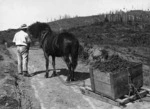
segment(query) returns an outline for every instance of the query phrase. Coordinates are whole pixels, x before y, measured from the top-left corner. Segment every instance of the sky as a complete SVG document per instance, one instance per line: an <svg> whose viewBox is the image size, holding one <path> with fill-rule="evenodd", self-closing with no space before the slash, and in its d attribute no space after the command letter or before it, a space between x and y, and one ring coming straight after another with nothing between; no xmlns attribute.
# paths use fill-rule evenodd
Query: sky
<svg viewBox="0 0 150 109"><path fill-rule="evenodd" d="M106 13L110 11L113 11L122 9L123 11L124 7L126 10L137 9L141 9L145 10L150 9L150 0L0 0L0 30L5 30L15 28L19 28L22 24L26 24L29 25L37 21L44 22L49 22L55 19L57 19L61 16L68 15L71 17L78 16L86 16L97 15L102 13Z"/></svg>

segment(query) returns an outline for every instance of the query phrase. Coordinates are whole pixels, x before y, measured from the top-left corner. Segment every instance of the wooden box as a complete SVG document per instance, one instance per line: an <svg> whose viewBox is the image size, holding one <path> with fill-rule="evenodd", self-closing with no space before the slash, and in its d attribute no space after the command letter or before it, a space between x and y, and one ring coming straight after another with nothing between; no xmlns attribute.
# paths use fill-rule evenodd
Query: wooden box
<svg viewBox="0 0 150 109"><path fill-rule="evenodd" d="M139 64L134 66L124 70L124 71L112 73L108 72L101 72L98 70L90 68L90 73L91 87L94 92L105 96L112 99L116 99L121 97L125 95L128 95L129 91L129 72L131 75L131 79L134 85L137 89L141 88L143 85L143 77L142 68L142 64Z"/></svg>

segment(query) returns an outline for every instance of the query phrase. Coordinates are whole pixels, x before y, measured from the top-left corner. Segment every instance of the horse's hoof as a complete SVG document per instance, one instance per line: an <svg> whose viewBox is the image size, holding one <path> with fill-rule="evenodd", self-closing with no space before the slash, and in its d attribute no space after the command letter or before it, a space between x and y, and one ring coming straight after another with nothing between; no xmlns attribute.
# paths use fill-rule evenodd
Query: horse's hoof
<svg viewBox="0 0 150 109"><path fill-rule="evenodd" d="M75 80L77 79L74 78L70 79L70 81L77 81Z"/></svg>
<svg viewBox="0 0 150 109"><path fill-rule="evenodd" d="M45 78L48 78L49 75L48 76L46 73Z"/></svg>
<svg viewBox="0 0 150 109"><path fill-rule="evenodd" d="M57 75L58 74L54 73L49 77L51 78L52 77L56 77Z"/></svg>

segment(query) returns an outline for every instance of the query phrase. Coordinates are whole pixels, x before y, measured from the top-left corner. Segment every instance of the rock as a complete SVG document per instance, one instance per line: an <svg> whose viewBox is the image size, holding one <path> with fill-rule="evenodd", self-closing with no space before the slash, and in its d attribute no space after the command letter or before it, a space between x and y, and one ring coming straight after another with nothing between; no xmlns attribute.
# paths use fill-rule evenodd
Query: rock
<svg viewBox="0 0 150 109"><path fill-rule="evenodd" d="M102 55L101 49L97 48L93 51L93 55L92 53L93 57L98 57Z"/></svg>
<svg viewBox="0 0 150 109"><path fill-rule="evenodd" d="M89 50L89 55L90 53L89 58L89 59L92 63L92 61L100 60L103 61L107 60L107 59L109 55L108 51L103 48L96 46L93 47L93 48Z"/></svg>
<svg viewBox="0 0 150 109"><path fill-rule="evenodd" d="M88 50L89 56L90 54L89 59L91 60L95 59L100 56L101 56L101 49L103 49L97 46L94 46L94 47Z"/></svg>

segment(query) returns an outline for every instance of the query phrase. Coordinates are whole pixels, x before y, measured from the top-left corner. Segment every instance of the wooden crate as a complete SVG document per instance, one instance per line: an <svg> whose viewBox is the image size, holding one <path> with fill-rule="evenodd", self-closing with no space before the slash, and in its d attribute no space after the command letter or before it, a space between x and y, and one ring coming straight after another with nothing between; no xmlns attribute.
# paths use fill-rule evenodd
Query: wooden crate
<svg viewBox="0 0 150 109"><path fill-rule="evenodd" d="M112 73L106 72L100 72L99 70L95 70L91 68L90 69L91 89L92 87L93 92L98 93L112 99L116 99L128 94L129 92L129 83L128 85L129 79L129 73L127 72L130 72L131 76L131 80L132 80L134 84L137 89L141 88L143 85L143 77L142 68L142 64L138 64L138 65L133 66L135 67L131 67L129 68L124 70L124 71Z"/></svg>

